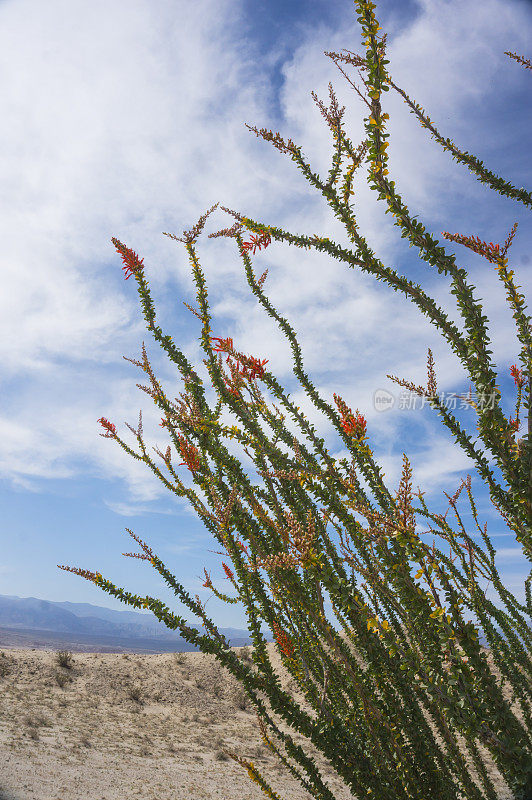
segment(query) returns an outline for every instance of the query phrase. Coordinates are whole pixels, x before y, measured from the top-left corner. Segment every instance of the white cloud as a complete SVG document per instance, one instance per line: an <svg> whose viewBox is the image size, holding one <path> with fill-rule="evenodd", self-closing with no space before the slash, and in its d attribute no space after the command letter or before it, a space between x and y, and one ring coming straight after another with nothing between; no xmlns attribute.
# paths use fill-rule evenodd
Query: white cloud
<svg viewBox="0 0 532 800"><path fill-rule="evenodd" d="M181 235L216 200L297 233L324 232L345 244L341 228L289 160L245 130L243 121L275 129L297 141L322 175L328 167L329 135L309 93L312 88L325 100L328 80L333 80L357 145L362 138L365 107L322 52L347 47L361 52L358 22L334 31L310 29L286 67L280 105L286 118L274 120L269 79L239 34L240 3L206 1L194 4L159 2L102 3L19 0L0 6L0 88L3 122L0 138L2 268L3 292L0 301L0 351L8 397L1 412L2 478L31 490L43 485L42 479L92 475L123 480L126 494L103 492L104 502L120 516L147 512L147 503L169 495L150 470L98 436L100 415L114 422L122 437L135 444L123 421L134 426L142 407L148 446L166 447L158 409L134 384L145 383L142 372L121 358L139 358L141 340L146 341L154 370L172 398L182 389L176 370L147 335L134 279L124 283L121 262L109 240L115 235L143 257L160 324L198 365L204 357L196 342L201 327L180 301L196 306L195 289L184 247L160 235L163 230ZM374 388L397 389L385 373L426 384L426 347L433 348L440 388L461 391L467 387L463 370L446 342L409 302L371 276L313 253L274 245L257 259L256 274L270 268L264 291L299 336L305 368L322 395L331 402L333 390L366 415L371 436L390 445L379 461L394 491L400 478L401 464L393 453L401 414L381 414L371 407ZM490 155L500 147L498 128L481 130L475 118L521 86L521 70L502 51L525 51L528 13L522 5L489 0L479 16L476 2L423 2L415 23L390 35L388 50L391 77L431 116L441 133L472 153L479 146ZM392 90L383 101L390 114L390 172L411 213L430 214L441 230L471 234L485 223L485 208L502 210L468 172L433 142ZM332 427L292 380L292 352L283 334L253 298L230 242L201 238L199 252L218 334L233 336L236 348L269 360L268 366L322 435ZM385 265L408 274L407 246L365 182L365 170L358 172L355 201L359 230ZM412 457L415 484L429 491L459 480L471 464L445 432L427 435L424 449ZM507 307L501 312L501 286L492 268L464 249L456 263L466 264L499 337L494 356L504 362L515 339ZM447 280L423 262L423 287L456 322L460 319ZM219 211L208 230L231 224ZM472 217L464 222L459 202L468 206ZM169 498L183 510L189 501ZM506 236L509 230L498 225L496 235ZM531 277L518 281L525 292ZM319 383L313 374L329 370ZM488 155L484 163L498 171Z"/></svg>

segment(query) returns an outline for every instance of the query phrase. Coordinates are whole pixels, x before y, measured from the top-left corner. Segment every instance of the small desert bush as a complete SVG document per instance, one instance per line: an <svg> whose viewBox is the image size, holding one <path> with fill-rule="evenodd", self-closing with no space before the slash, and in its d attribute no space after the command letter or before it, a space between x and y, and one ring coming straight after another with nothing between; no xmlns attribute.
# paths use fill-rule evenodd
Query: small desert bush
<svg viewBox="0 0 532 800"><path fill-rule="evenodd" d="M245 662L252 663L252 659L251 650L249 646L245 646L241 648L239 655L241 660Z"/></svg>
<svg viewBox="0 0 532 800"><path fill-rule="evenodd" d="M73 661L72 652L66 651L58 651L56 655L56 660L59 666L64 668L71 669L73 665Z"/></svg>
<svg viewBox="0 0 532 800"><path fill-rule="evenodd" d="M55 680L59 687L62 688L68 683L72 683L72 677L67 674L63 672L56 672L54 675Z"/></svg>
<svg viewBox="0 0 532 800"><path fill-rule="evenodd" d="M22 720L24 724L30 728L49 727L53 724L41 713L32 713L26 715Z"/></svg>
<svg viewBox="0 0 532 800"><path fill-rule="evenodd" d="M173 654L174 656L174 660L175 660L177 664L181 665L185 664L187 660L186 655L185 653L181 653L177 652Z"/></svg>
<svg viewBox="0 0 532 800"><path fill-rule="evenodd" d="M4 652L0 652L0 677L3 677L9 674L11 670L10 668L11 664L10 660Z"/></svg>
<svg viewBox="0 0 532 800"><path fill-rule="evenodd" d="M217 682L212 684L211 688L211 692L213 696L218 698L222 696L223 694L223 687L219 682L218 684Z"/></svg>
<svg viewBox="0 0 532 800"><path fill-rule="evenodd" d="M135 702L142 703L142 691L140 686L137 685L129 687L128 692L128 697Z"/></svg>
<svg viewBox="0 0 532 800"><path fill-rule="evenodd" d="M218 761L228 761L229 757L226 753L221 750L217 750L215 754L215 759Z"/></svg>
<svg viewBox="0 0 532 800"><path fill-rule="evenodd" d="M249 709L249 699L245 691L241 689L237 689L233 694L233 698L237 708L244 711Z"/></svg>

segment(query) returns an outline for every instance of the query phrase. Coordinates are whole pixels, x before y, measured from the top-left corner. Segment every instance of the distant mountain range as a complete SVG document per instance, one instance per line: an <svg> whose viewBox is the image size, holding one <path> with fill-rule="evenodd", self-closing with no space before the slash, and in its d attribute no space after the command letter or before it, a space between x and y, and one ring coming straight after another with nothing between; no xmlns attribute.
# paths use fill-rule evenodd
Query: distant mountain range
<svg viewBox="0 0 532 800"><path fill-rule="evenodd" d="M172 631L153 616L129 610L115 610L86 603L58 602L0 594L0 644L25 648L35 645L41 647L75 643L78 649L97 649L100 643L102 650L114 652L129 648L139 652L167 652L173 650L185 651L198 650L197 646L189 644L177 631ZM249 631L235 628L218 628L233 648L253 643ZM187 623L190 627L205 633L200 623ZM261 629L267 642L273 641L273 637ZM482 634L480 640L481 645L487 646L487 641Z"/></svg>
<svg viewBox="0 0 532 800"><path fill-rule="evenodd" d="M29 631L33 632L40 631L48 633L77 636L102 637L108 642L112 637L121 640L152 639L163 644L178 643L187 643L177 631L171 630L153 616L128 610L114 610L85 603L59 602L43 600L31 597L23 598L16 596L0 595L0 628L20 632ZM234 628L218 628L232 646L240 646L252 642L248 631ZM187 623L188 626L204 633L201 623Z"/></svg>

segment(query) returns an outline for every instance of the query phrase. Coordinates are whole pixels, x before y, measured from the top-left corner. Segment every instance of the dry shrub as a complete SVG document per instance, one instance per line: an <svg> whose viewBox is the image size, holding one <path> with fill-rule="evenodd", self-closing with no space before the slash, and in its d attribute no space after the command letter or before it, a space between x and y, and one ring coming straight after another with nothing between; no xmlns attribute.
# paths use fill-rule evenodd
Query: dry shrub
<svg viewBox="0 0 532 800"><path fill-rule="evenodd" d="M140 686L136 685L128 688L128 697L135 702L142 704L143 703L142 694L142 690Z"/></svg>
<svg viewBox="0 0 532 800"><path fill-rule="evenodd" d="M4 677L10 673L11 669L12 660L2 651L0 654L0 677Z"/></svg>
<svg viewBox="0 0 532 800"><path fill-rule="evenodd" d="M63 688L67 684L72 682L72 677L64 672L55 672L54 677L59 687Z"/></svg>
<svg viewBox="0 0 532 800"><path fill-rule="evenodd" d="M72 653L68 651L64 650L65 651L58 651L56 655L56 660L59 666L70 670L73 666L73 660Z"/></svg>

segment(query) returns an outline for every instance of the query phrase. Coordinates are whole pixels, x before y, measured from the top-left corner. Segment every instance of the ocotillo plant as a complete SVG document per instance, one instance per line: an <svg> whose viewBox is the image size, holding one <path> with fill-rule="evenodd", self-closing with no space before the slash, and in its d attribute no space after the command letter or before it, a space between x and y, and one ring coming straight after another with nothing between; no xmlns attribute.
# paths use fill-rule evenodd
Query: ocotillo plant
<svg viewBox="0 0 532 800"><path fill-rule="evenodd" d="M453 416L439 402L432 354L429 348L427 389L388 376L427 398L474 463L489 488L490 498L532 561L531 323L506 258L516 225L501 248L470 237L442 234L475 250L496 265L507 292L523 350L510 370L517 387L516 420L503 416L482 308L474 299L466 274L410 214L388 176L385 124L380 95L391 87L400 93L439 143L491 187L530 206L532 195L492 174L475 158L441 137L428 117L392 81L385 68L385 35L379 41L373 2L355 2L367 57L327 53L343 71L342 63L358 66L368 72L363 98L370 110L364 142L356 150L343 129L342 113L331 85L329 107L313 95L333 135L334 152L327 182L312 171L296 144L264 129L250 128L291 157L312 185L319 189L347 230L353 248L343 248L324 236L298 236L231 211L237 223L212 235L234 237L251 290L291 342L295 374L317 407L328 416L352 459L336 463L315 431L265 366L268 361L236 351L232 339L212 336L205 281L195 245L214 206L182 238L167 233L185 244L195 278L199 311L188 306L202 323L201 343L207 357L204 361L219 399L214 410L208 406L201 378L170 337L158 328L142 259L115 237L112 241L123 260L126 280L134 274L148 327L183 376L186 391L170 403L152 370L143 344L143 362L128 359L148 373L151 387L141 386L165 414L161 422L207 500L208 509L192 488L186 488L173 466L170 444L164 454L156 448L171 476L169 481L147 454L142 437L142 412L135 433L143 455L138 454L117 436L115 425L103 417L98 421L129 455L146 462L172 493L187 497L224 550L223 570L237 592L232 598L216 590L205 570L205 583L221 601L244 604L254 645L254 669L241 662L206 613L198 595L193 599L146 543L126 528L144 552L123 554L149 561L188 609L201 618L207 634L200 634L158 599L130 594L96 572L65 566L131 606L147 608L190 643L211 654L241 682L255 708L263 739L313 798L335 800L315 762L277 723L274 713L318 749L355 796L383 800L457 800L496 800L496 792L478 745L482 744L518 800L532 799L532 631L526 620L532 612L531 574L525 583L526 605L522 605L502 584L495 566L495 551L485 529L480 528L469 477L449 499L462 530L453 531L442 515L430 513L419 490L420 508L413 505L410 464L405 454L403 473L395 498L388 492L367 441L365 418L335 393L336 410L320 396L303 369L300 346L290 324L275 311L262 289L267 271L256 281L250 255L276 241L316 249L373 274L413 300L446 337L471 377L481 401L475 404L479 437L493 454L507 487L500 485L483 456ZM350 202L354 174L367 152L370 183L422 258L450 277L467 332L460 332L422 288L379 262L358 230ZM303 693L313 713L306 713L280 685L261 633L261 619L272 629L282 662ZM463 618L462 605L477 615L503 679L513 688L524 721L513 713L480 645L477 627ZM253 488L239 461L224 447L222 436L238 439L264 479L265 487ZM261 379L312 444L313 452L282 426L286 415L270 411L256 380ZM464 485L487 554L467 534L455 504ZM429 520L450 547L449 556L423 542L416 530L416 513ZM278 797L252 762L227 750L272 799ZM476 580L479 575L492 581L506 612L487 599ZM515 445L523 389L529 432ZM328 595L344 636L325 619L324 592ZM218 419L224 406L237 416L241 426L223 426ZM373 506L358 480L357 469L364 477L380 509ZM470 773L459 743L464 742L476 775ZM326 529L330 523L340 537L339 550ZM259 423L263 419L274 431L271 441ZM439 745L425 715L431 720L444 745ZM221 353L226 353L230 376L224 373ZM294 457L278 449L279 441L293 451ZM368 520L367 528L355 518L355 512ZM423 574L429 590L416 583ZM410 561L420 565L412 577Z"/></svg>

